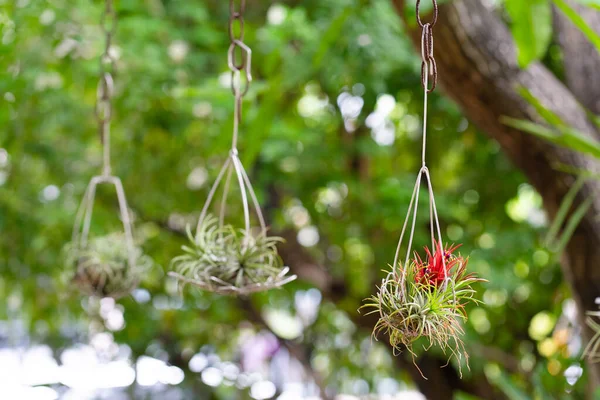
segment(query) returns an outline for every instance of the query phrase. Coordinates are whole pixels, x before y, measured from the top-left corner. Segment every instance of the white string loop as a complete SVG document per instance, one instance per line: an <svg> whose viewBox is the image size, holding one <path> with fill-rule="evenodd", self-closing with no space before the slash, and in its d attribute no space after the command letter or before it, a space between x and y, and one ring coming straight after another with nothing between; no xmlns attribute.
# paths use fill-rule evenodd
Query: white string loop
<svg viewBox="0 0 600 400"><path fill-rule="evenodd" d="M219 224L223 227L227 212L227 202L231 188L230 184L231 176L235 173L240 193L244 215L244 228L247 233L250 233L251 229L250 200L252 203L252 208L258 219L262 232L266 231L266 223L255 192L246 171L239 158L237 150L233 149L228 156L211 188L198 220L196 229L199 233L206 217L209 209L224 177L226 177L223 187L223 193L221 199L219 211Z"/></svg>
<svg viewBox="0 0 600 400"><path fill-rule="evenodd" d="M402 298L406 298L406 277L410 259L418 211L418 204L421 185L421 181L424 175L427 182L427 186L429 201L429 220L432 248L432 257L435 258L437 251L441 252L442 263L444 278L444 285L447 285L448 276L440 226L430 173L426 163L427 126L428 110L428 88L429 66L427 62L425 65L425 75L423 117L422 150L422 165L419 171L412 194L408 209L394 257L393 270L396 277L398 267L401 267L401 276L400 285ZM400 265L398 263L403 242L409 221L411 221L407 250L404 264ZM435 239L437 233L437 244Z"/></svg>
<svg viewBox="0 0 600 400"><path fill-rule="evenodd" d="M135 268L135 250L132 229L132 224L130 219L126 197L121 181L118 177L102 175L93 177L87 187L82 201L77 212L73 228L72 241L74 248L79 250L83 249L87 246L90 230L97 185L108 184L114 185L119 207L119 216L123 226L128 254L128 264L130 268Z"/></svg>

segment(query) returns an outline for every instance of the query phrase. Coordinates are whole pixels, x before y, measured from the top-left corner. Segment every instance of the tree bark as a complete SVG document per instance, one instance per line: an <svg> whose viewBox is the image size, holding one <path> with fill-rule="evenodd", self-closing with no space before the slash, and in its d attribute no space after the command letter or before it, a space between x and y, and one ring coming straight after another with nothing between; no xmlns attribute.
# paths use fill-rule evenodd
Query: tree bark
<svg viewBox="0 0 600 400"><path fill-rule="evenodd" d="M595 114L600 114L600 54L594 46L576 26L559 10L555 6L554 11L554 36L563 53L565 82L573 94L582 104ZM572 0L567 0L568 4L600 35L600 11L578 4Z"/></svg>
<svg viewBox="0 0 600 400"><path fill-rule="evenodd" d="M581 104L585 104L595 112L600 94L600 85L594 83L598 78L598 68L591 72L583 65L594 64L594 54L585 62L578 63L591 53L578 53L588 47L582 38L571 39L576 33L561 20L559 34L564 36L565 47L574 46L565 52L567 87L541 63L534 63L524 70L519 68L516 61L516 51L510 32L492 7L480 0L457 0L440 7L439 21L434 28L435 51L440 83L445 93L455 101L472 122L498 142L515 165L521 169L543 198L545 207L550 217L554 217L563 197L575 178L556 169L556 165L568 165L578 169L596 172L600 170L598 161L559 147L504 125L501 120L504 116L544 123L543 119L519 93L519 88L525 88L537 98L542 105L557 115L567 124L593 138L599 137L599 132ZM584 328L584 340L589 340L593 334L584 323L585 311L596 309L595 299L600 295L600 226L597 219L600 209L600 197L595 195L600 188L600 182L590 180L585 185L577 201L594 196L593 206L581 223L568 245L563 257L563 272L578 306L581 324ZM600 385L600 364L587 365L593 386ZM408 28L416 47L420 50L420 30L416 27ZM404 18L405 0L392 0L399 14ZM580 74L587 74L589 79L582 79Z"/></svg>

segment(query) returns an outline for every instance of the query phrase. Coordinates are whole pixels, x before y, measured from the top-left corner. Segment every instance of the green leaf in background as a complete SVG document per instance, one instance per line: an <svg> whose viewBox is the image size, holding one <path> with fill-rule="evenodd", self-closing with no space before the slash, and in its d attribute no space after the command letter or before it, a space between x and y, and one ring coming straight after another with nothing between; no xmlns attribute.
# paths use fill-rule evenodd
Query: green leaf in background
<svg viewBox="0 0 600 400"><path fill-rule="evenodd" d="M600 37L577 12L568 4L563 0L553 0L555 5L570 19L572 23L580 29L580 30L596 48L600 52ZM600 2L597 0L587 0L588 5L594 5L595 8L600 8Z"/></svg>
<svg viewBox="0 0 600 400"><path fill-rule="evenodd" d="M530 396L512 382L509 378L507 374L502 372L499 376L495 377L495 383L500 390L505 394L508 399L513 400L525 400L530 399Z"/></svg>
<svg viewBox="0 0 600 400"><path fill-rule="evenodd" d="M567 218L567 215L573 204L577 195L586 181L586 176L580 176L564 197L562 201L559 209L548 231L545 241L548 248L556 241L560 228Z"/></svg>
<svg viewBox="0 0 600 400"><path fill-rule="evenodd" d="M593 204L594 200L594 196L590 196L582 203L578 206L569 219L559 240L551 250L558 254L559 254L564 250L572 236L582 220Z"/></svg>
<svg viewBox="0 0 600 400"><path fill-rule="evenodd" d="M572 150L590 155L596 158L600 159L600 143L569 127L556 127L554 129L528 121L505 117L502 119L503 123L509 126L522 131L528 133L541 137L555 144L568 148Z"/></svg>
<svg viewBox="0 0 600 400"><path fill-rule="evenodd" d="M343 26L352 14L352 13L357 11L354 6L348 6L340 12L332 21L330 25L323 35L323 39L317 53L314 58L314 66L316 67L320 66L329 49L331 49L338 38Z"/></svg>
<svg viewBox="0 0 600 400"><path fill-rule="evenodd" d="M571 209L577 195L580 191L588 177L581 175L567 193L562 201L559 209L550 228L546 238L546 246L549 251L559 254L563 251L581 221L593 204L594 196L590 196L580 204L576 208L571 215L568 214ZM559 230L564 223L564 228L559 238Z"/></svg>
<svg viewBox="0 0 600 400"><path fill-rule="evenodd" d="M512 34L516 43L518 51L517 59L520 67L523 68L527 67L530 63L543 57L549 45L552 34L552 19L550 3L545 0L532 0L528 1L518 0L506 0L506 9L512 21L511 28Z"/></svg>
<svg viewBox="0 0 600 400"><path fill-rule="evenodd" d="M517 88L518 93L531 105L532 105L541 117L550 125L555 127L560 126L566 126L565 122L555 113L547 108L525 87L522 86Z"/></svg>

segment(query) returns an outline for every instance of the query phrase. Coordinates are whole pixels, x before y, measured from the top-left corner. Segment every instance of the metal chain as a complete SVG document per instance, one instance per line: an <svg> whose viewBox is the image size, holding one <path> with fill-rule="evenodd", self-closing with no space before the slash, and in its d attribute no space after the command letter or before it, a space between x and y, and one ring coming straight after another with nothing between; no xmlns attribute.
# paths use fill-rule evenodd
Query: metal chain
<svg viewBox="0 0 600 400"><path fill-rule="evenodd" d="M239 9L240 10L236 9L236 3L234 0L230 0L229 6L230 10L229 27L229 34L231 42L238 40L243 41L244 35L244 16L246 5L246 0L240 0ZM235 28L236 20L239 25L239 34L237 37L235 34Z"/></svg>
<svg viewBox="0 0 600 400"><path fill-rule="evenodd" d="M421 56L422 60L421 69L421 81L424 92L423 126L422 163L422 167L426 169L426 154L428 103L428 94L434 91L437 85L437 78L438 74L436 61L434 57L434 51L433 28L437 22L438 16L438 6L436 0L432 0L433 6L433 16L431 22L423 23L420 14L420 0L416 0L416 14L417 22L422 29L421 44Z"/></svg>
<svg viewBox="0 0 600 400"><path fill-rule="evenodd" d="M117 21L117 15L113 4L113 0L105 0L105 8L101 17L100 23L105 39L105 43L104 50L100 58L100 77L97 88L97 96L95 108L95 114L98 121L100 139L103 146L103 166L102 175L107 176L111 175L110 156L110 125L112 114L112 99L114 92L114 83L113 76L115 63L115 59L111 53L112 40L116 33Z"/></svg>
<svg viewBox="0 0 600 400"><path fill-rule="evenodd" d="M244 15L246 7L246 0L229 0L230 13L228 30L231 43L228 50L228 65L231 71L231 90L235 98L234 119L234 124L232 142L232 152L237 153L237 143L239 127L242 115L242 99L249 89L252 80L251 71L251 49L243 42L244 36Z"/></svg>
<svg viewBox="0 0 600 400"><path fill-rule="evenodd" d="M434 57L433 48L433 28L437 22L438 18L438 5L436 0L432 0L433 6L433 16L431 22L423 23L420 14L420 4L421 0L416 0L416 14L417 22L422 29L421 46L421 55L422 59L421 72L421 81L422 85L426 90L428 94L434 91L437 85L437 78L438 74L436 61ZM431 88L428 87L428 82L431 82Z"/></svg>

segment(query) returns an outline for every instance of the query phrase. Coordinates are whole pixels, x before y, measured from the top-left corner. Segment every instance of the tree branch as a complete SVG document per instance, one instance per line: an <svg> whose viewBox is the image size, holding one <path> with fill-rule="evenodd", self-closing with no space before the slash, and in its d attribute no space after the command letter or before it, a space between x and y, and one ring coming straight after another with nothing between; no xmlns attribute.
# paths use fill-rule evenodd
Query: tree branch
<svg viewBox="0 0 600 400"><path fill-rule="evenodd" d="M562 51L566 85L578 100L587 108L595 114L600 114L600 53L578 28L559 10L554 6L554 26L555 38ZM600 11L582 5L572 0L565 0L596 32L600 34Z"/></svg>

